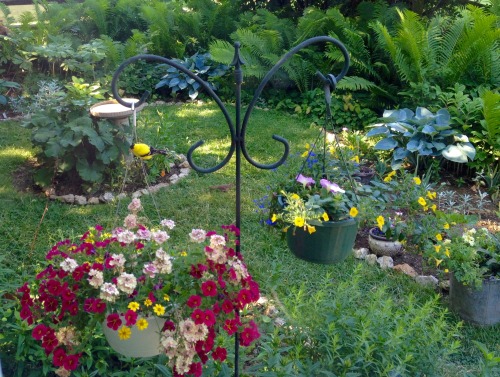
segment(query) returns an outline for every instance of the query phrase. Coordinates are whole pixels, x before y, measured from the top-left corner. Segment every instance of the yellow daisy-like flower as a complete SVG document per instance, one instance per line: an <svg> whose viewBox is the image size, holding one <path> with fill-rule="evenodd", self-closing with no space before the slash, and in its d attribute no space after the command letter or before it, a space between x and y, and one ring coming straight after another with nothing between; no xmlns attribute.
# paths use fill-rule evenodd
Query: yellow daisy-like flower
<svg viewBox="0 0 500 377"><path fill-rule="evenodd" d="M300 198L301 197L297 194L295 193L291 195L291 199L295 200L299 200Z"/></svg>
<svg viewBox="0 0 500 377"><path fill-rule="evenodd" d="M450 271L447 269L445 269L444 272L447 273Z"/></svg>
<svg viewBox="0 0 500 377"><path fill-rule="evenodd" d="M418 177L414 177L413 180L416 185L421 185L421 179Z"/></svg>
<svg viewBox="0 0 500 377"><path fill-rule="evenodd" d="M378 216L376 220L379 228L381 231L384 224L385 224L385 220L383 216L379 215L381 216Z"/></svg>
<svg viewBox="0 0 500 377"><path fill-rule="evenodd" d="M142 318L141 318L137 320L136 325L139 330L144 330L148 327L148 323L146 319Z"/></svg>
<svg viewBox="0 0 500 377"><path fill-rule="evenodd" d="M301 157L305 158L306 157L309 155L309 151L307 149L306 151L302 153Z"/></svg>
<svg viewBox="0 0 500 377"><path fill-rule="evenodd" d="M352 207L349 212L349 215L354 218L355 217L357 216L359 212L357 208L356 207Z"/></svg>
<svg viewBox="0 0 500 377"><path fill-rule="evenodd" d="M170 296L167 294L165 294L163 298L165 301L170 301Z"/></svg>
<svg viewBox="0 0 500 377"><path fill-rule="evenodd" d="M275 214L273 214L271 218L271 220L273 223L277 221L277 215Z"/></svg>
<svg viewBox="0 0 500 377"><path fill-rule="evenodd" d="M322 215L322 219L325 221L328 221L329 219L329 217L327 213L325 211Z"/></svg>
<svg viewBox="0 0 500 377"><path fill-rule="evenodd" d="M442 239L443 239L441 234L439 232L437 235L436 233L436 238L438 241L442 241Z"/></svg>
<svg viewBox="0 0 500 377"><path fill-rule="evenodd" d="M434 213L437 209L437 205L433 204L434 205L430 205L432 206L430 207Z"/></svg>
<svg viewBox="0 0 500 377"><path fill-rule="evenodd" d="M441 248L441 245L434 245L435 251L437 253L439 253Z"/></svg>
<svg viewBox="0 0 500 377"><path fill-rule="evenodd" d="M118 331L118 335L121 340L126 340L130 338L131 336L131 330L130 328L126 326L122 326Z"/></svg>
<svg viewBox="0 0 500 377"><path fill-rule="evenodd" d="M429 207L428 206L424 206L423 209L424 211L428 211L429 209Z"/></svg>
<svg viewBox="0 0 500 377"><path fill-rule="evenodd" d="M450 227L451 226L447 223L446 222L443 226L443 229L449 229Z"/></svg>
<svg viewBox="0 0 500 377"><path fill-rule="evenodd" d="M385 182L389 182L393 179L392 178L396 173L396 171L394 170L389 173L388 174L384 179Z"/></svg>
<svg viewBox="0 0 500 377"><path fill-rule="evenodd" d="M184 257L187 256L187 252L186 251L182 251L181 253L180 251L180 256Z"/></svg>
<svg viewBox="0 0 500 377"><path fill-rule="evenodd" d="M305 222L304 218L300 217L295 217L294 224L294 225L298 227L302 227L304 226L304 222Z"/></svg>
<svg viewBox="0 0 500 377"><path fill-rule="evenodd" d="M427 197L431 200L435 199L437 195L437 193L435 192L427 191Z"/></svg>
<svg viewBox="0 0 500 377"><path fill-rule="evenodd" d="M152 305L152 301L148 298L144 300L144 305L148 307Z"/></svg>
<svg viewBox="0 0 500 377"><path fill-rule="evenodd" d="M164 314L165 312L165 307L159 304L156 304L153 309L156 315L160 316Z"/></svg>
<svg viewBox="0 0 500 377"><path fill-rule="evenodd" d="M391 177L387 176L382 180L385 182L389 182L393 179Z"/></svg>
<svg viewBox="0 0 500 377"><path fill-rule="evenodd" d="M357 156L354 156L351 160L359 164L360 162L359 156L355 155Z"/></svg>
<svg viewBox="0 0 500 377"><path fill-rule="evenodd" d="M451 249L447 248L445 250L445 254L449 259L450 255L450 250Z"/></svg>
<svg viewBox="0 0 500 377"><path fill-rule="evenodd" d="M306 149L309 150L310 150L311 147L309 143L306 143L305 146Z"/></svg>
<svg viewBox="0 0 500 377"><path fill-rule="evenodd" d="M313 226L311 226L307 225L307 230L309 233L310 234L314 233L315 231L316 233L316 228Z"/></svg>
<svg viewBox="0 0 500 377"><path fill-rule="evenodd" d="M421 206L425 207L427 204L426 200L422 197L419 197L418 202Z"/></svg>
<svg viewBox="0 0 500 377"><path fill-rule="evenodd" d="M435 259L436 263L436 267L437 267L444 261L441 259Z"/></svg>
<svg viewBox="0 0 500 377"><path fill-rule="evenodd" d="M129 307L127 308L133 311L136 312L140 307L139 303L135 302L130 302L127 307Z"/></svg>

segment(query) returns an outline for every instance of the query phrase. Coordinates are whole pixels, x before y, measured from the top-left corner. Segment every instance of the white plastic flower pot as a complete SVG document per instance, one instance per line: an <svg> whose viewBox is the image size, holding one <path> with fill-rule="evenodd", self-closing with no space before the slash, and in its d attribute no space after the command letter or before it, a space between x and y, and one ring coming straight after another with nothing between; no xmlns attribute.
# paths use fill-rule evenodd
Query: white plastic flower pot
<svg viewBox="0 0 500 377"><path fill-rule="evenodd" d="M398 255L403 252L403 246L400 242L386 239L384 236L378 235L374 232L376 228L372 228L369 232L369 236L368 240L369 246L372 252L378 256L390 256L390 257Z"/></svg>
<svg viewBox="0 0 500 377"><path fill-rule="evenodd" d="M131 329L131 337L125 340L120 339L118 332L110 328L106 324L106 320L102 324L102 330L111 348L118 353L128 357L152 357L160 354L162 351L160 340L163 327L166 320L158 317L147 317L148 327L143 330L139 330L136 325L130 327ZM125 323L123 316L121 315L122 322Z"/></svg>

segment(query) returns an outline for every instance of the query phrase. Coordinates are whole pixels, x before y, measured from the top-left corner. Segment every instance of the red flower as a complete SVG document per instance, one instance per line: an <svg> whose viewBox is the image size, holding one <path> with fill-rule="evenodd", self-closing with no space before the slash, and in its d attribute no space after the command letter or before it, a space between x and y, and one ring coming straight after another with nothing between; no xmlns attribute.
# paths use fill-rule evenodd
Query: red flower
<svg viewBox="0 0 500 377"><path fill-rule="evenodd" d="M242 307L251 302L252 302L252 295L249 289L242 289L238 294L238 298L237 298L241 306Z"/></svg>
<svg viewBox="0 0 500 377"><path fill-rule="evenodd" d="M199 325L203 323L204 323L204 317L205 313L200 309L195 309L191 315L192 320L196 323L195 324Z"/></svg>
<svg viewBox="0 0 500 377"><path fill-rule="evenodd" d="M212 310L216 316L220 314L221 308L218 302L217 302L213 305Z"/></svg>
<svg viewBox="0 0 500 377"><path fill-rule="evenodd" d="M54 333L52 332L48 332L43 338L42 342L42 346L45 350L47 354L51 353L57 346L58 345L58 341Z"/></svg>
<svg viewBox="0 0 500 377"><path fill-rule="evenodd" d="M202 283L201 288L204 295L207 296L213 297L217 295L217 287L215 282L211 280L209 280Z"/></svg>
<svg viewBox="0 0 500 377"><path fill-rule="evenodd" d="M61 294L60 289L61 291L61 285L59 281L54 279L51 279L47 281L46 285L47 291L51 294L55 296Z"/></svg>
<svg viewBox="0 0 500 377"><path fill-rule="evenodd" d="M210 310L208 309L204 311L203 316L203 322L206 326L210 327L214 325L216 323L216 319L215 314Z"/></svg>
<svg viewBox="0 0 500 377"><path fill-rule="evenodd" d="M171 321L166 321L163 327L162 331L175 331L175 324Z"/></svg>
<svg viewBox="0 0 500 377"><path fill-rule="evenodd" d="M195 363L191 364L190 368L188 372L190 374L192 374L196 377L201 377L202 375L202 364L198 362L199 363Z"/></svg>
<svg viewBox="0 0 500 377"><path fill-rule="evenodd" d="M150 302L155 303L157 301L153 293L154 292L151 292L148 294L148 298L152 301Z"/></svg>
<svg viewBox="0 0 500 377"><path fill-rule="evenodd" d="M217 347L212 353L212 356L214 360L217 360L221 362L224 362L227 357L227 351L226 349L221 347Z"/></svg>
<svg viewBox="0 0 500 377"><path fill-rule="evenodd" d="M191 308L199 307L201 305L202 299L200 296L196 295L191 295L187 301L187 306L189 306Z"/></svg>
<svg viewBox="0 0 500 377"><path fill-rule="evenodd" d="M56 311L58 307L59 304L57 299L49 297L44 301L44 308L47 313Z"/></svg>
<svg viewBox="0 0 500 377"><path fill-rule="evenodd" d="M119 315L116 313L112 313L107 316L107 326L112 329L116 331L117 331L120 326L122 325L122 322Z"/></svg>
<svg viewBox="0 0 500 377"><path fill-rule="evenodd" d="M223 327L226 332L229 334L227 335L232 335L237 332L239 323L240 322L236 319L227 319Z"/></svg>
<svg viewBox="0 0 500 377"><path fill-rule="evenodd" d="M137 321L138 314L135 312L131 310L129 310L125 313L124 317L126 322L126 326L133 326Z"/></svg>
<svg viewBox="0 0 500 377"><path fill-rule="evenodd" d="M43 324L38 324L32 331L32 337L36 340L42 340L42 339L48 332L49 328Z"/></svg>
<svg viewBox="0 0 500 377"><path fill-rule="evenodd" d="M33 324L34 320L33 321L33 316L29 307L27 306L22 306L20 313L20 318L26 321L29 325Z"/></svg>
<svg viewBox="0 0 500 377"><path fill-rule="evenodd" d="M231 313L234 309L233 305L231 301L226 299L223 303L222 306L222 310L227 314Z"/></svg>
<svg viewBox="0 0 500 377"><path fill-rule="evenodd" d="M80 355L79 354L77 355L68 355L65 359L63 365L63 367L67 370L71 371L72 370L76 370L78 366L79 362Z"/></svg>
<svg viewBox="0 0 500 377"><path fill-rule="evenodd" d="M58 348L54 351L53 355L53 359L52 361L54 366L58 367L62 367L64 365L64 361L67 357L67 355L64 349L60 348Z"/></svg>
<svg viewBox="0 0 500 377"><path fill-rule="evenodd" d="M253 321L250 321L249 327L246 327L242 332L240 336L240 345L245 346L249 346L252 342L260 337L260 334L256 325Z"/></svg>

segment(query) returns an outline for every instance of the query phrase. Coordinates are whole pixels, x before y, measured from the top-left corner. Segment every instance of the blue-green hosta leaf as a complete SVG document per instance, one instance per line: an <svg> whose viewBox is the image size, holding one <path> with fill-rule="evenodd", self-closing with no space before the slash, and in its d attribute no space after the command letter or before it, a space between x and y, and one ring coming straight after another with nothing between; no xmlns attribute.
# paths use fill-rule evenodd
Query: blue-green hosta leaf
<svg viewBox="0 0 500 377"><path fill-rule="evenodd" d="M426 108L422 107L417 107L415 115L415 118L420 120L421 119L432 119L434 118L434 114Z"/></svg>
<svg viewBox="0 0 500 377"><path fill-rule="evenodd" d="M422 133L427 134L433 136L437 134L438 132L433 126L429 125L425 125L421 131Z"/></svg>
<svg viewBox="0 0 500 377"><path fill-rule="evenodd" d="M425 142L423 147L419 149L418 153L421 155L426 156L432 155L433 153L433 149L429 148L424 145L426 144Z"/></svg>
<svg viewBox="0 0 500 377"><path fill-rule="evenodd" d="M454 137L455 141L464 143L468 143L469 142L469 138L465 135L461 134L456 134Z"/></svg>
<svg viewBox="0 0 500 377"><path fill-rule="evenodd" d="M436 130L442 132L440 131L448 130L452 128L451 126L447 124L443 124L441 125L436 123L436 124L433 125L433 126Z"/></svg>
<svg viewBox="0 0 500 377"><path fill-rule="evenodd" d="M366 135L368 137L370 137L383 134L387 134L389 131L387 127L383 125L379 125L381 126L376 126L371 129Z"/></svg>
<svg viewBox="0 0 500 377"><path fill-rule="evenodd" d="M419 136L415 136L407 143L406 148L411 152L417 152L421 145L421 137Z"/></svg>
<svg viewBox="0 0 500 377"><path fill-rule="evenodd" d="M169 82L168 86L171 88L179 84L181 80L179 78L175 78L173 79Z"/></svg>
<svg viewBox="0 0 500 377"><path fill-rule="evenodd" d="M408 131L408 126L410 126L403 123L395 122L392 123L388 123L387 126L393 131L404 133Z"/></svg>
<svg viewBox="0 0 500 377"><path fill-rule="evenodd" d="M404 160L396 160L393 158L391 162L391 168L394 170L398 170L402 168Z"/></svg>
<svg viewBox="0 0 500 377"><path fill-rule="evenodd" d="M396 139L395 141L392 137L388 137L386 138L381 140L373 147L377 150L391 150L398 146Z"/></svg>
<svg viewBox="0 0 500 377"><path fill-rule="evenodd" d="M181 90L185 89L188 85L189 84L185 81L181 81L178 86Z"/></svg>
<svg viewBox="0 0 500 377"><path fill-rule="evenodd" d="M385 110L383 114L383 117L388 121L405 121L412 118L415 114L410 109L404 108L405 109L395 110Z"/></svg>
<svg viewBox="0 0 500 377"><path fill-rule="evenodd" d="M450 122L451 118L449 111L446 109L441 109L437 111L435 119L435 123L440 126L448 126Z"/></svg>
<svg viewBox="0 0 500 377"><path fill-rule="evenodd" d="M464 143L464 144L450 145L445 148L442 153L443 157L451 161L461 163L467 163L469 157L472 161L475 156L475 150L471 143Z"/></svg>
<svg viewBox="0 0 500 377"><path fill-rule="evenodd" d="M194 100L198 95L198 91L196 90L190 89L189 92L189 97Z"/></svg>
<svg viewBox="0 0 500 377"><path fill-rule="evenodd" d="M396 160L402 160L410 155L410 153L407 149L400 147L399 147L394 150L393 157Z"/></svg>
<svg viewBox="0 0 500 377"><path fill-rule="evenodd" d="M440 136L446 137L454 135L458 132L457 131L453 129L447 129L443 131L441 131Z"/></svg>
<svg viewBox="0 0 500 377"><path fill-rule="evenodd" d="M446 147L446 144L439 142L433 141L432 143L434 148L439 151L440 151Z"/></svg>

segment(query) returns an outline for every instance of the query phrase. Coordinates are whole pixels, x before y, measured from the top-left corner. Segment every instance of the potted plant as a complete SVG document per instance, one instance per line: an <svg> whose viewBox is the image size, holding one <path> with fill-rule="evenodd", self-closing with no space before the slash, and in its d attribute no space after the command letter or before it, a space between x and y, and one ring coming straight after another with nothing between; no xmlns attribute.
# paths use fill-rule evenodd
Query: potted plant
<svg viewBox="0 0 500 377"><path fill-rule="evenodd" d="M286 233L288 247L298 257L308 261L327 264L340 262L344 260L352 250L357 232L357 223L355 219L358 213L357 209L352 203L347 193L335 183L323 178L316 182L313 178L298 174L292 184L288 186L288 191L281 191L276 200L282 202L271 215L270 220L273 224L282 224Z"/></svg>
<svg viewBox="0 0 500 377"><path fill-rule="evenodd" d="M20 317L32 327L32 337L38 341L57 376L68 376L86 361L85 347L88 339L102 328L110 340L118 342L117 351L132 356L152 356L161 352L166 354L175 376L192 375L201 376L204 362L210 357L223 363L227 353L221 342L224 335L231 336L238 330L240 345L247 346L260 336L255 322L242 315L242 309L259 299L259 287L248 271L240 255L234 249L239 231L234 225L224 226L222 235L194 228L186 239L196 248L192 248L184 242L173 243L175 222L163 219L159 227L147 227L139 214L142 208L140 200L135 198L128 207L130 214L125 218L123 226L108 231L99 226L92 228L75 241L67 239L59 242L49 250L46 256L47 266L19 289ZM152 350L145 353L136 336L152 328L150 343ZM139 353L134 355L130 347L139 349Z"/></svg>
<svg viewBox="0 0 500 377"><path fill-rule="evenodd" d="M407 226L406 222L402 220L402 212L396 211L393 217L379 215L376 220L378 226L370 228L369 232L368 241L370 249L378 256L393 256L401 254L403 251L403 244L400 242L404 240Z"/></svg>
<svg viewBox="0 0 500 377"><path fill-rule="evenodd" d="M439 237L431 252L432 256L426 255L438 266L451 274L450 285L450 306L452 310L458 313L460 317L470 322L482 325L492 325L500 323L500 241L490 232L485 228L478 228L471 227L466 229L454 228L447 230L445 237Z"/></svg>

